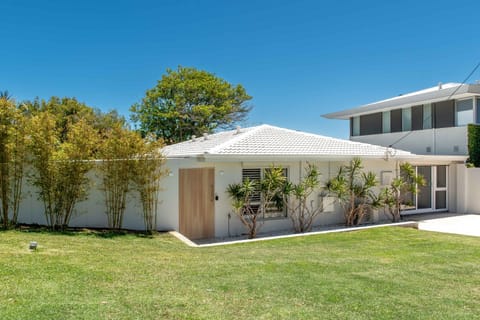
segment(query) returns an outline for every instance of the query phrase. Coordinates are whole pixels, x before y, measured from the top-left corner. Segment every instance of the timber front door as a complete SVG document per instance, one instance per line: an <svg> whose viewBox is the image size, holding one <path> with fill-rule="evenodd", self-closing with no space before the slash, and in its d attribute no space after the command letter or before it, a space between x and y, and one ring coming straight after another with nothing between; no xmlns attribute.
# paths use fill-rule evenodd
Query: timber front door
<svg viewBox="0 0 480 320"><path fill-rule="evenodd" d="M210 238L214 237L214 168L196 168L192 169L179 169L179 231L184 235L190 239L195 239Z"/></svg>

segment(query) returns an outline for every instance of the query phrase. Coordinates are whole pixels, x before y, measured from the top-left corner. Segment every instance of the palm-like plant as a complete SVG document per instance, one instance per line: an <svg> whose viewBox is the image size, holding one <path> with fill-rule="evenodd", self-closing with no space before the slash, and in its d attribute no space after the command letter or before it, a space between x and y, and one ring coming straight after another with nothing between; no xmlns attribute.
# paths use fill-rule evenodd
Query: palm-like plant
<svg viewBox="0 0 480 320"><path fill-rule="evenodd" d="M243 224L247 227L248 231L248 238L255 238L259 227L258 222L258 210L253 209L251 203L251 198L253 194L257 191L258 187L258 183L247 178L241 183L229 184L226 190L231 199L231 204L235 214L237 215Z"/></svg>
<svg viewBox="0 0 480 320"><path fill-rule="evenodd" d="M360 158L353 158L348 165L341 166L336 176L327 182L326 187L329 192L337 198L344 210L345 220L345 224L348 226L358 225L371 208L379 207L381 204L379 197L374 193L373 189L378 184L377 179L375 174L371 172L364 172L362 163Z"/></svg>
<svg viewBox="0 0 480 320"><path fill-rule="evenodd" d="M305 173L304 178L297 184L287 181L285 182L283 190L284 202L288 209L289 216L292 221L293 227L295 232L306 232L311 230L314 220L322 211L322 207L317 204L315 200L311 199L312 194L320 189L320 174L316 166L310 164L304 169Z"/></svg>
<svg viewBox="0 0 480 320"><path fill-rule="evenodd" d="M403 196L409 193L414 195L418 193L418 186L423 186L426 182L422 175L417 175L413 166L407 162L400 165L400 175L392 180L391 184L382 190L380 194L380 200L386 208L391 216L393 222L398 222L400 218L401 209L404 202Z"/></svg>

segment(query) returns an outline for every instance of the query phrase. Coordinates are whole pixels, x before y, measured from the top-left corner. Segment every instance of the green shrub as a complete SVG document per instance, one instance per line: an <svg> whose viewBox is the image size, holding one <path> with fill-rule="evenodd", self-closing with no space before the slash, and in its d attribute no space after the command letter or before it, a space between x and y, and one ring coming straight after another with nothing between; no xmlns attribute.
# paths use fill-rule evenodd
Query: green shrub
<svg viewBox="0 0 480 320"><path fill-rule="evenodd" d="M469 158L467 162L472 164L476 167L480 167L480 125L473 124L469 124L468 127L468 146Z"/></svg>

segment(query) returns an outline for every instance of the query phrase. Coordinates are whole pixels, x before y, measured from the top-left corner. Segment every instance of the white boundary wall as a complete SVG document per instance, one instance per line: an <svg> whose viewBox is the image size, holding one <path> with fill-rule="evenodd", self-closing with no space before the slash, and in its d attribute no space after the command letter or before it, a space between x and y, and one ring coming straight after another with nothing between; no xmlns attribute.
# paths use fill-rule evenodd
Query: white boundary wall
<svg viewBox="0 0 480 320"><path fill-rule="evenodd" d="M242 168L268 167L272 164L288 168L290 181L298 183L307 161L288 161L277 159L247 162L238 161L224 162L213 162L201 161L194 159L169 159L165 166L172 172L161 181L162 190L159 195L160 203L157 218L157 230L179 230L179 210L178 173L180 168L191 168L210 167L215 169L215 193L218 198L215 202L215 237L221 237L239 235L246 231L237 216L231 214L230 222L227 215L232 212L230 201L226 192L226 188L229 184L241 182ZM480 189L480 169L469 171L462 165L450 165L449 194L449 212L470 213L480 212L480 201L475 201ZM86 227L107 228L107 221L103 193L100 189L100 178L92 171L91 176L94 182L91 186L88 199L77 204L70 226L75 227ZM19 223L36 224L46 224L43 203L37 199L36 189L26 183L25 188L25 197L21 204L19 218ZM127 196L127 206L124 218L123 229L144 230L144 225L142 215L142 209L137 196L131 193ZM394 160L371 160L363 159L364 171L373 171L381 182L382 176L391 178L397 174L398 163ZM316 220L315 225L330 225L344 222L343 211L339 205L336 203L329 206L325 212L320 214ZM345 162L323 160L325 161L310 161L317 165L321 173L321 179L323 183L336 174L340 165L347 163ZM259 232L270 232L287 230L292 227L291 221L288 217L279 219L266 220ZM377 222L390 218L379 210L370 217L370 222ZM312 201L320 201L319 192L312 196Z"/></svg>
<svg viewBox="0 0 480 320"><path fill-rule="evenodd" d="M457 212L459 213L480 214L480 168L467 168L462 163L457 166Z"/></svg>

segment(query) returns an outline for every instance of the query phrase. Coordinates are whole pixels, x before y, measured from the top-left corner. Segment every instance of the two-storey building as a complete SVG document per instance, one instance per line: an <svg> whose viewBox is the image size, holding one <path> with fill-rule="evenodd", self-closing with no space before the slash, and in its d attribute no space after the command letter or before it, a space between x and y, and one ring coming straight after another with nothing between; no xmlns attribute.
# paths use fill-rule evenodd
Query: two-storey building
<svg viewBox="0 0 480 320"><path fill-rule="evenodd" d="M411 195L411 204L404 213L412 213L447 210L453 208L448 203L450 188L457 184L457 195L463 197L464 178L458 179L455 166L440 165L435 163L436 156L462 156L466 157L468 153L468 144L467 125L471 123L480 124L480 84L446 83L430 88L406 94L350 109L324 115L324 118L350 120L350 140L382 146L386 147L386 155L394 148L409 151L416 154L432 156L429 164L414 163L417 173L422 175L426 181L426 185L419 188L420 192L416 195Z"/></svg>
<svg viewBox="0 0 480 320"><path fill-rule="evenodd" d="M325 118L350 120L350 139L354 141L363 142L387 147L391 146L418 154L433 155L467 155L467 123L480 123L480 84L469 84L447 83L423 90L410 93L350 109L324 115Z"/></svg>

